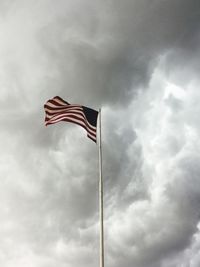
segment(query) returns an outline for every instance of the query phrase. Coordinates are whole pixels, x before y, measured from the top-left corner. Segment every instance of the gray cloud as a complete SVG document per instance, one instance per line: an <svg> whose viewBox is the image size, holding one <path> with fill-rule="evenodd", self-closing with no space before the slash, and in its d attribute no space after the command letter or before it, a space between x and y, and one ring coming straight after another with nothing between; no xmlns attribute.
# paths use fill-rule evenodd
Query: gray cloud
<svg viewBox="0 0 200 267"><path fill-rule="evenodd" d="M105 260L107 266L168 267L197 267L199 263L199 165L199 89L199 1L156 1L68 1L54 1L48 0L37 2L31 1L1 1L0 6L0 120L1 126L0 137L0 177L1 181L0 194L0 265L6 267L16 267L93 266L98 263L98 170L97 147L88 140L84 131L77 126L62 123L46 128L42 125L44 114L43 107L45 101L55 95L59 95L72 103L80 103L93 108L103 107L102 120L105 193L105 229L106 247Z"/></svg>
<svg viewBox="0 0 200 267"><path fill-rule="evenodd" d="M87 5L72 9L70 14L66 17L62 16L57 20L48 25L39 33L50 64L57 74L55 78L57 85L62 91L64 95L71 95L77 102L78 96L81 97L87 95L87 99L95 101L98 96L98 101L123 103L132 98L133 90L139 87L145 87L151 76L158 57L171 49L182 49L191 51L192 47L190 40L194 39L198 30L198 1L193 1L189 3L186 1L151 1L147 9L147 1L123 1L123 5L119 0L102 5L100 2L96 1L89 9ZM96 97L93 100L94 93Z"/></svg>

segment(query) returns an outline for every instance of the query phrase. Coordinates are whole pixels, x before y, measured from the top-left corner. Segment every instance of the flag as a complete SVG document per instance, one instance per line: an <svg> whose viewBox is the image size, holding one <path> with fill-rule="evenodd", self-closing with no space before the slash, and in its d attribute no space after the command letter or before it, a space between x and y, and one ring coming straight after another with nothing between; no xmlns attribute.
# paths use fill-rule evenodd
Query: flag
<svg viewBox="0 0 200 267"><path fill-rule="evenodd" d="M47 101L44 107L46 115L45 118L45 124L46 126L52 124L62 121L75 123L83 127L87 132L87 136L96 143L96 134L97 122L98 112L95 110L81 105L75 104L70 104L58 96L55 96L55 97Z"/></svg>

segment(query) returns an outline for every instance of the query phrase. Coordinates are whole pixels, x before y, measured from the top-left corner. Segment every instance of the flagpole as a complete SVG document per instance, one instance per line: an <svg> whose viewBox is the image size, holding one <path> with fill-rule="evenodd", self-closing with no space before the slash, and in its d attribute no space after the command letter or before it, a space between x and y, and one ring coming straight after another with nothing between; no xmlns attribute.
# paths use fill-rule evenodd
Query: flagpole
<svg viewBox="0 0 200 267"><path fill-rule="evenodd" d="M103 186L102 169L102 151L101 134L101 109L99 109L99 210L100 228L100 267L104 267L104 223L103 214L104 216L103 209Z"/></svg>

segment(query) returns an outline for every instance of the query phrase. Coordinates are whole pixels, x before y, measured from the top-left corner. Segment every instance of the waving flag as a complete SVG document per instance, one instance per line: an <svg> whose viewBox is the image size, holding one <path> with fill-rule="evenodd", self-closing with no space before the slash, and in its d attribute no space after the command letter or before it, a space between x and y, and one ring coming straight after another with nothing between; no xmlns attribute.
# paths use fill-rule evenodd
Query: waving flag
<svg viewBox="0 0 200 267"><path fill-rule="evenodd" d="M55 96L55 97L47 101L44 107L46 115L45 118L45 124L46 126L52 124L62 121L75 123L83 127L87 132L87 136L96 143L96 135L97 121L98 113L96 110L83 106L75 104L70 104L58 96Z"/></svg>

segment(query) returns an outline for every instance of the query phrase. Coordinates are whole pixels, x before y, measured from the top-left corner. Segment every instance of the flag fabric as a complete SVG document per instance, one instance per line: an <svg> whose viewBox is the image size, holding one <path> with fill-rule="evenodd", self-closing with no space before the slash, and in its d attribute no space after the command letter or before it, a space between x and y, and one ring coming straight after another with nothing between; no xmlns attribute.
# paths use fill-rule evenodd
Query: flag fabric
<svg viewBox="0 0 200 267"><path fill-rule="evenodd" d="M49 125L54 124L61 121L70 122L77 124L84 128L87 132L87 136L96 143L96 136L97 122L98 112L95 110L81 105L75 104L70 104L58 96L56 96L53 98L48 100L44 106L45 112L46 113L45 120L45 126Z"/></svg>

